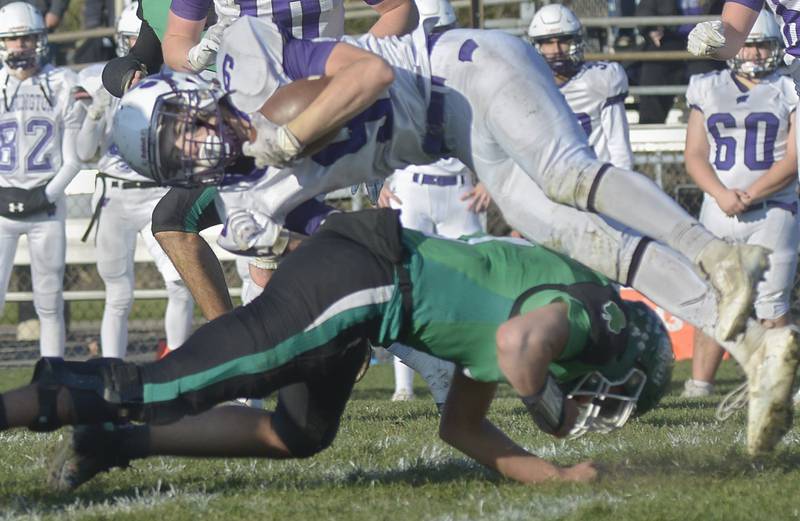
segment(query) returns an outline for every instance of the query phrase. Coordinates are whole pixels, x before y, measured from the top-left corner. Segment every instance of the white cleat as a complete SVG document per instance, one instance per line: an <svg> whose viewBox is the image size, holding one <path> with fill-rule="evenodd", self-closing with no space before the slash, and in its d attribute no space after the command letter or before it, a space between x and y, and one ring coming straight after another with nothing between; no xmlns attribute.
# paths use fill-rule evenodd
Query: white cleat
<svg viewBox="0 0 800 521"><path fill-rule="evenodd" d="M701 255L700 266L707 275L712 285L719 292L718 320L715 335L718 341L726 341L732 339L743 330L747 319L752 312L756 286L768 266L769 249L753 245L730 245L723 243L710 245Z"/></svg>
<svg viewBox="0 0 800 521"><path fill-rule="evenodd" d="M702 398L710 396L713 393L714 385L710 383L692 379L687 379L684 385L684 389L680 396L683 398Z"/></svg>
<svg viewBox="0 0 800 521"><path fill-rule="evenodd" d="M395 402L402 401L412 401L415 397L413 391L402 389L394 392L393 396L391 397L391 401Z"/></svg>
<svg viewBox="0 0 800 521"><path fill-rule="evenodd" d="M793 410L792 403L792 389L800 354L800 330L790 326L765 330L761 343L747 362L745 369L748 376L748 414L747 447L748 453L754 456L770 452L791 427Z"/></svg>

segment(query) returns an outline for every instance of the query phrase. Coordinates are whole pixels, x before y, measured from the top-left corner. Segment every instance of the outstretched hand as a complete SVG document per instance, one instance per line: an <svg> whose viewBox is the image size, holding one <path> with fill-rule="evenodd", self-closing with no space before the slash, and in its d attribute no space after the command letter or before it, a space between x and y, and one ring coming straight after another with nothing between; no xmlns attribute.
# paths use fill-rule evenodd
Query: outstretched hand
<svg viewBox="0 0 800 521"><path fill-rule="evenodd" d="M461 201L469 201L467 209L475 213L480 213L487 210L491 202L491 196L483 183L479 182L471 191L461 196Z"/></svg>
<svg viewBox="0 0 800 521"><path fill-rule="evenodd" d="M388 183L384 183L383 187L381 188L377 202L377 206L380 208L391 208L391 202L393 201L397 203L398 205L402 205L402 201L391 190L388 186Z"/></svg>

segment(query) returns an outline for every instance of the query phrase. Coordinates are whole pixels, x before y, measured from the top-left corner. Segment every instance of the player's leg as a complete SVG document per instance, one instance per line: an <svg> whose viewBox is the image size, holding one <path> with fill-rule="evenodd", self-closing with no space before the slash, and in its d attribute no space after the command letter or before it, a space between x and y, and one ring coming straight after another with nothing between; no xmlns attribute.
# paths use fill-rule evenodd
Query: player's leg
<svg viewBox="0 0 800 521"><path fill-rule="evenodd" d="M164 320L167 348L168 352L182 345L191 333L194 314L194 301L189 290L181 279L177 271L157 242L150 231L150 222L139 230L148 249L156 264L156 265L164 280L168 297Z"/></svg>
<svg viewBox="0 0 800 521"><path fill-rule="evenodd" d="M536 51L516 38L494 32L454 31L444 34L435 45L431 56L432 74L443 78L445 143L486 182L496 173L492 167L511 159L540 186L548 197L556 202L602 214L670 246L704 269L722 295L723 304L718 327L720 337L731 338L741 330L753 297L753 287L766 265L766 251L756 247L733 248L713 236L649 179L636 173L605 165L596 160L565 101L552 82L551 73ZM483 73L490 68L494 74Z"/></svg>
<svg viewBox="0 0 800 521"><path fill-rule="evenodd" d="M695 330L692 359L692 377L685 382L682 397L692 398L709 396L713 392L715 379L715 375L724 355L724 351L720 345L702 331L698 329Z"/></svg>
<svg viewBox="0 0 800 521"><path fill-rule="evenodd" d="M124 198L127 194L120 188L108 188L106 201L97 225L97 233L95 239L98 272L105 286L105 301L101 326L101 345L103 357L125 359L128 343L128 318L133 302L134 278L134 257L137 233L137 224L134 219L130 219L128 214L129 206L125 204Z"/></svg>
<svg viewBox="0 0 800 521"><path fill-rule="evenodd" d="M463 196L469 193L474 188L469 171L464 174L457 176L457 184L452 186L445 186L431 194L432 202L432 212L436 225L437 233L443 236L455 238L481 233L483 231L478 213L469 210L467 201L462 200Z"/></svg>
<svg viewBox="0 0 800 521"><path fill-rule="evenodd" d="M27 235L31 261L31 269L35 308L41 324L40 346L41 356L64 357L66 334L64 318L63 284L66 248L66 233L65 228L66 206L63 202L58 204L54 216L43 216L38 222L33 223Z"/></svg>
<svg viewBox="0 0 800 521"><path fill-rule="evenodd" d="M159 202L152 215L152 233L170 259L201 309L205 318L210 320L232 309L232 304L218 259L204 239L199 235L199 231L207 227L220 222L213 200L216 195L216 188L185 189L172 187Z"/></svg>
<svg viewBox="0 0 800 521"><path fill-rule="evenodd" d="M7 290L13 268L13 263L17 248L19 236L25 231L26 227L23 223L0 216L0 313L3 312L6 295Z"/></svg>

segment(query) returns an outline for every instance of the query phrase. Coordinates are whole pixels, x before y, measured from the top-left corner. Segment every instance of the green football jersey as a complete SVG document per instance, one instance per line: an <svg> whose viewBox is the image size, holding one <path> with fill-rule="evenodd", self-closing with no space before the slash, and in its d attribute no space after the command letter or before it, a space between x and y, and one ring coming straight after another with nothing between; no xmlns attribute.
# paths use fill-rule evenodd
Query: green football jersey
<svg viewBox="0 0 800 521"><path fill-rule="evenodd" d="M462 366L466 375L478 381L497 382L505 380L498 366L496 352L496 333L499 326L514 314L522 314L557 301L567 303L570 328L568 344L559 358L551 364L550 370L559 381L570 381L599 368L608 376L625 373L629 367L614 367L621 364L615 358L600 366L585 361L593 359L591 350L601 350L609 347L594 344L592 334L592 316L603 318L595 326L619 333L626 326L625 315L616 300L605 298L612 292L617 293L608 279L571 259L548 249L522 240L487 236L463 240L450 240L405 229L403 233L403 243L410 253L406 263L412 285L413 305L412 323L398 340L420 350ZM384 333L398 332L400 302L394 302L395 313L387 312L384 324ZM599 289L596 293L601 297L590 302L570 290L577 285ZM601 308L599 313L590 312L589 306Z"/></svg>

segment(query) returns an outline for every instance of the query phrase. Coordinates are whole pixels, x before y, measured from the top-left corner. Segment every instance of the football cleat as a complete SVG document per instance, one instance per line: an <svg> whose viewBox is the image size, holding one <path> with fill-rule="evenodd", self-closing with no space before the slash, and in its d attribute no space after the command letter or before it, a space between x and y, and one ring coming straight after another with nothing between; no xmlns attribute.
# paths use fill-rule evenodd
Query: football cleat
<svg viewBox="0 0 800 521"><path fill-rule="evenodd" d="M84 483L90 480L99 473L107 471L116 467L125 468L129 467L129 459L120 454L119 428L110 424L88 425L65 429L65 440L56 448L48 470L48 486L55 491L65 492L74 490Z"/></svg>
<svg viewBox="0 0 800 521"><path fill-rule="evenodd" d="M719 342L731 340L742 331L753 307L755 287L768 267L769 249L753 245L735 245L721 244L722 248L713 243L702 252L699 261L700 266L707 275L712 285L719 292L718 319L715 335Z"/></svg>
<svg viewBox="0 0 800 521"><path fill-rule="evenodd" d="M762 344L749 360L746 369L748 376L748 413L747 446L748 453L754 456L771 451L791 427L793 409L791 396L800 353L800 330L792 326L779 328L769 329L764 332Z"/></svg>
<svg viewBox="0 0 800 521"><path fill-rule="evenodd" d="M394 392L390 400L394 402L403 401L409 401L415 398L413 391L409 390L402 389Z"/></svg>
<svg viewBox="0 0 800 521"><path fill-rule="evenodd" d="M714 385L709 383L692 379L687 379L684 385L684 389L681 395L682 398L697 398L708 397L713 393Z"/></svg>

